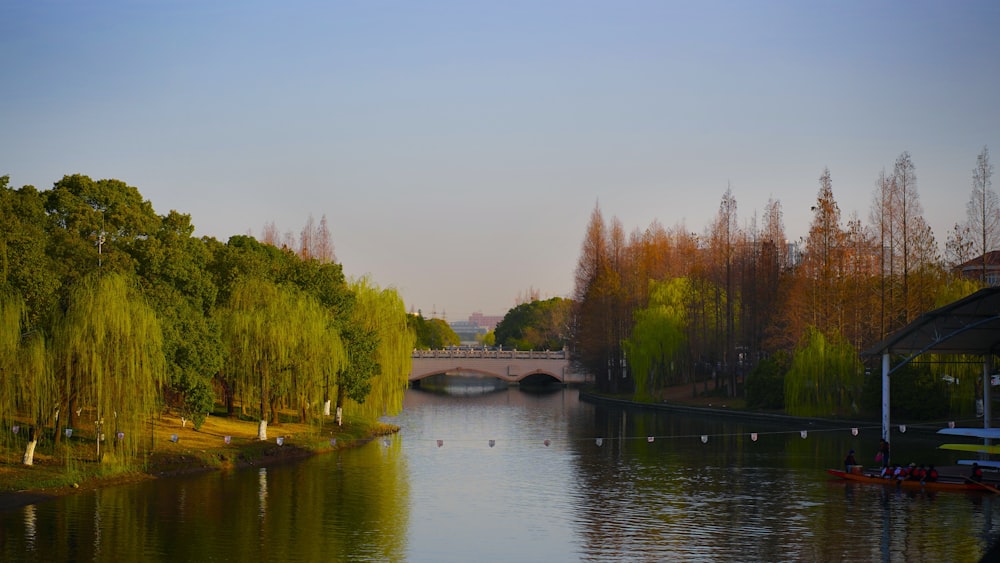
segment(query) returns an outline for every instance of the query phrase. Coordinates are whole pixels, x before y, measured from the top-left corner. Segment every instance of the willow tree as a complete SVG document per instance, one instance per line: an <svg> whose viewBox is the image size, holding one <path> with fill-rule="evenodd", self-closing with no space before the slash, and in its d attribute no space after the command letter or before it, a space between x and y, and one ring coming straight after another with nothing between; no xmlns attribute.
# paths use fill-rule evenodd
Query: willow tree
<svg viewBox="0 0 1000 563"><path fill-rule="evenodd" d="M649 301L647 306L635 312L635 324L629 337L624 344L626 353L631 365L636 387L635 394L638 399L648 399L660 388L678 382L677 374L684 373L686 366L688 309L691 298L691 285L688 278L675 278L664 282L650 282Z"/></svg>
<svg viewBox="0 0 1000 563"><path fill-rule="evenodd" d="M25 308L23 300L17 295L5 288L0 288L0 416L5 427L12 422L15 410L13 382L20 370L18 360L22 331L22 321L25 315Z"/></svg>
<svg viewBox="0 0 1000 563"><path fill-rule="evenodd" d="M323 415L329 415L329 393L330 381L343 366L346 360L343 344L338 331L334 325L332 313L321 305L318 300L305 293L296 292L289 295L291 299L288 318L295 323L296 327L290 327L297 339L293 344L294 350L291 359L291 379L289 389L289 397L296 402L301 422L308 422L310 406L323 400Z"/></svg>
<svg viewBox="0 0 1000 563"><path fill-rule="evenodd" d="M785 403L788 414L803 416L827 416L833 414L854 414L859 409L858 400L863 382L862 367L855 349L842 337L837 336L829 339L815 327L808 327L799 347L794 352L789 370L785 378Z"/></svg>
<svg viewBox="0 0 1000 563"><path fill-rule="evenodd" d="M58 390L46 341L41 332L32 332L24 336L19 353L19 364L22 370L13 380L17 411L23 413L24 419L29 423L28 432L28 439L22 459L23 465L33 465L34 455L39 436L47 425L57 416Z"/></svg>
<svg viewBox="0 0 1000 563"><path fill-rule="evenodd" d="M294 354L300 335L292 314L290 291L271 282L257 279L244 279L235 284L227 306L222 311L222 337L227 349L226 371L245 410L248 405L256 405L259 423L258 438L266 441L268 420L275 421L277 414L271 406L288 391L290 378L283 375L291 370Z"/></svg>
<svg viewBox="0 0 1000 563"><path fill-rule="evenodd" d="M126 464L140 451L139 442L143 426L156 412L165 375L162 334L159 321L151 308L146 304L132 280L121 274L89 275L70 291L67 309L54 325L53 334L54 368L62 386L61 407L67 411L73 406L85 409L94 421L98 460L104 459L101 449L104 436L108 434L113 438L119 463Z"/></svg>
<svg viewBox="0 0 1000 563"><path fill-rule="evenodd" d="M381 289L374 285L365 277L351 282L350 287L356 298L350 322L355 335L367 335L367 338L354 338L348 346L348 365L342 376L349 376L351 371L360 369L371 377L365 381L341 380L338 389L338 411L347 406L351 408L353 414L365 420L374 420L381 416L398 414L402 408L402 401L410 373L415 336L407 325L405 305L395 289Z"/></svg>

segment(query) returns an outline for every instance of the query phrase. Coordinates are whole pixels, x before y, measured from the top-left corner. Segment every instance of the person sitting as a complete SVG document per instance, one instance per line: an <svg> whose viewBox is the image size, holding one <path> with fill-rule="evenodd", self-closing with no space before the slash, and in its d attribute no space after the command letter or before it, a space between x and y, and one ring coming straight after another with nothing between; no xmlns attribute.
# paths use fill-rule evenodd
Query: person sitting
<svg viewBox="0 0 1000 563"><path fill-rule="evenodd" d="M922 464L918 466L911 463L910 476L908 477L912 480L919 481L923 482L926 473Z"/></svg>
<svg viewBox="0 0 1000 563"><path fill-rule="evenodd" d="M893 472L893 477L897 480L906 480L907 472L905 468L898 464L895 464Z"/></svg>
<svg viewBox="0 0 1000 563"><path fill-rule="evenodd" d="M934 465L932 464L929 466L925 476L925 481L934 482L938 481L939 474Z"/></svg>
<svg viewBox="0 0 1000 563"><path fill-rule="evenodd" d="M854 465L858 465L857 464L855 456L855 450L851 449L847 455L844 460L845 470L846 473L851 473Z"/></svg>

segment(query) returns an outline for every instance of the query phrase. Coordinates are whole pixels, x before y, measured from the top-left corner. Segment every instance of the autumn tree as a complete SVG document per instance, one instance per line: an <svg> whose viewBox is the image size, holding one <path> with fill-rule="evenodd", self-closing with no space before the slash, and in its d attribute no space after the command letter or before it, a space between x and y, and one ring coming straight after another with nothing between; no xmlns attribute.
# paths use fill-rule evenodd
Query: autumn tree
<svg viewBox="0 0 1000 563"><path fill-rule="evenodd" d="M891 299L889 308L890 330L894 330L911 321L915 316L928 308L933 299L934 268L938 259L937 246L930 228L924 219L918 193L915 166L909 153L904 151L896 160L888 194L888 206L882 210L893 243L888 250L889 282L893 292L898 291L898 298Z"/></svg>
<svg viewBox="0 0 1000 563"><path fill-rule="evenodd" d="M326 216L322 216L318 225L311 214L310 215L300 234L299 256L304 259L315 259L322 263L336 262L333 242L328 227Z"/></svg>
<svg viewBox="0 0 1000 563"><path fill-rule="evenodd" d="M584 370L595 374L598 387L605 391L618 391L622 377L618 345L614 338L617 333L616 321L613 314L620 285L619 277L613 268L609 247L607 229L599 207L595 206L587 227L575 273L574 298L577 308L574 335L574 357Z"/></svg>
<svg viewBox="0 0 1000 563"><path fill-rule="evenodd" d="M988 148L984 147L977 157L977 161L972 174L972 190L967 207L967 225L973 236L970 238L972 254L980 256L982 261L981 281L986 282L988 259L987 253L997 249L1000 245L1000 199L992 188L992 180L993 166L990 161Z"/></svg>
<svg viewBox="0 0 1000 563"><path fill-rule="evenodd" d="M737 320L736 316L738 296L735 280L736 254L742 234L739 229L737 221L737 203L730 187L723 194L715 220L710 226L706 235L709 245L708 250L713 267L710 271L710 280L715 290L713 309L716 318L713 324L718 332L713 339L721 345L714 355L726 378L728 395L735 396L736 390L736 344L735 337Z"/></svg>

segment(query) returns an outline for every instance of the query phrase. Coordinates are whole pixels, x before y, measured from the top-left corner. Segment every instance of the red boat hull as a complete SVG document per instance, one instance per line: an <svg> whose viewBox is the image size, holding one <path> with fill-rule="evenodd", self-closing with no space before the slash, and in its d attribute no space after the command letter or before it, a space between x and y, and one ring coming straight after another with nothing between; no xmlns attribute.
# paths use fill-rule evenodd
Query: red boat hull
<svg viewBox="0 0 1000 563"><path fill-rule="evenodd" d="M986 492L990 490L987 486L969 482L946 481L924 482L913 480L902 480L888 479L873 475L867 474L848 473L844 470L828 469L829 474L842 479L852 481L898 488L935 491L976 492Z"/></svg>

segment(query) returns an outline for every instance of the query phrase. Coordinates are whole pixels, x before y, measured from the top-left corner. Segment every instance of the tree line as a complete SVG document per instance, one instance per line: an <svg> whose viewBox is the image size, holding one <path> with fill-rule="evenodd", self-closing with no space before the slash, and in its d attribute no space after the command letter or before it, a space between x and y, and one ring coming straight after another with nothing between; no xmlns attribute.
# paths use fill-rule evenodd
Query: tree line
<svg viewBox="0 0 1000 563"><path fill-rule="evenodd" d="M991 184L993 168L985 146L973 167L967 217L948 234L944 256L924 216L917 188L916 167L909 153L901 153L890 170L877 175L868 214L843 216L834 196L832 174L827 168L821 174L808 234L798 241L787 241L780 201L770 198L760 215L740 222L732 188L724 192L716 216L700 234L681 224L667 229L657 222L629 233L616 217L606 222L599 206L594 208L584 236L575 274L571 337L572 353L583 369L595 375L598 388L608 393L629 393L652 400L663 387L690 383L694 392L746 397L750 405L809 415L855 414L878 402L877 390L860 353L923 313L974 292L985 284L989 275L987 255L1000 247L1000 204ZM962 410L973 404L976 374L982 362L971 358L937 358L935 362L914 365L891 383L905 415L928 417L952 407ZM974 277L958 275L956 265L981 264ZM957 376L962 386L947 387L942 374Z"/></svg>
<svg viewBox="0 0 1000 563"><path fill-rule="evenodd" d="M302 422L322 421L335 405L338 424L345 412L361 422L400 411L415 340L400 296L392 289L382 289L367 279L347 280L335 258L326 221L307 221L296 244L291 235L280 240L272 224L260 239L238 234L224 243L210 237L195 238L190 216L173 210L159 216L136 188L117 180L94 180L81 174L62 177L50 190L9 187L9 176L0 177L0 375L0 448L14 444L12 429L29 435L22 462L30 464L39 438L48 435L53 449L76 427L91 428L115 449L105 453L126 464L144 447L142 428L165 407L174 407L197 426L216 405L224 405L227 413L259 420L258 437L266 440L267 424L278 420L279 412L293 413Z"/></svg>

